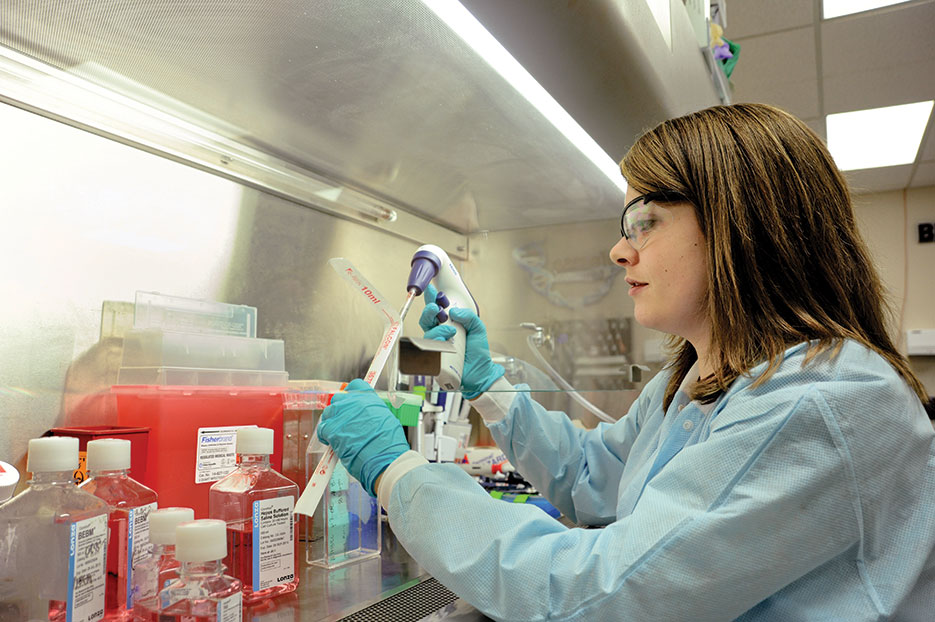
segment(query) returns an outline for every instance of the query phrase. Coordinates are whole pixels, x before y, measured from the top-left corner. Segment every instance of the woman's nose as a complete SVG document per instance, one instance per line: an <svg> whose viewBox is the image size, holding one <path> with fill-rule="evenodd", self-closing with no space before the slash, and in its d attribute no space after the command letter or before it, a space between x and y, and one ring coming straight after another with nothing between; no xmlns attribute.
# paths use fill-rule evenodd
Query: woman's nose
<svg viewBox="0 0 935 622"><path fill-rule="evenodd" d="M612 247L609 254L611 261L618 265L625 266L634 264L637 260L638 255L625 238L621 237L617 243Z"/></svg>

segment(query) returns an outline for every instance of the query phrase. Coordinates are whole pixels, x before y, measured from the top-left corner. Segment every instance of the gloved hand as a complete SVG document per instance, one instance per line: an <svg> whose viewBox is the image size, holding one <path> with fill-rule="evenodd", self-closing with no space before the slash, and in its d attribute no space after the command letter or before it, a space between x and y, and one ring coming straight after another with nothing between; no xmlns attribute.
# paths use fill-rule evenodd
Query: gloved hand
<svg viewBox="0 0 935 622"><path fill-rule="evenodd" d="M359 480L369 494L376 496L374 485L378 476L398 457L410 449L401 425L383 401L367 383L360 379L355 379L348 384L344 393L335 394L329 406L323 411L317 433L320 441L331 446L349 473Z"/></svg>
<svg viewBox="0 0 935 622"><path fill-rule="evenodd" d="M451 308L447 312L451 319L463 325L466 332L466 340L465 359L461 383L462 395L468 399L474 399L483 393L499 378L504 375L504 367L491 361L486 328L474 311L462 308ZM426 305L420 317L419 325L425 331L424 338L445 341L455 335L455 328L447 324L439 324L438 315L441 309L436 300L438 292L434 285L430 284L426 287L424 294Z"/></svg>

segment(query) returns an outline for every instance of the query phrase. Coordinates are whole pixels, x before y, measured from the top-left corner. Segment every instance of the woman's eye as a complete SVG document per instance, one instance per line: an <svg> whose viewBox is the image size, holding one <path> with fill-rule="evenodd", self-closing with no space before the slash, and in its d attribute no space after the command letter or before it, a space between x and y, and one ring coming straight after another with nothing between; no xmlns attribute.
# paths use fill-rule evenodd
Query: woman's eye
<svg viewBox="0 0 935 622"><path fill-rule="evenodd" d="M657 223L658 219L654 217L650 216L636 221L634 224L634 231L638 234L643 234L647 233L652 230Z"/></svg>

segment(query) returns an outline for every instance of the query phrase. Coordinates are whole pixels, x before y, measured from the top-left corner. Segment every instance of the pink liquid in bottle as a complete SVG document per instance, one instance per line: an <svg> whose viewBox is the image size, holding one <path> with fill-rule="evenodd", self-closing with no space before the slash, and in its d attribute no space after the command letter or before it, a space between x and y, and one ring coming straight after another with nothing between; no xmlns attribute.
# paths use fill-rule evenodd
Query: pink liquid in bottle
<svg viewBox="0 0 935 622"><path fill-rule="evenodd" d="M273 452L273 431L265 428L240 428L237 438L237 468L215 484L209 490L209 516L226 522L228 549L224 562L230 574L243 582L243 603L250 603L295 591L298 581L295 565L295 532L297 524L292 511L298 498L298 487L292 481L271 469L268 456Z"/></svg>
<svg viewBox="0 0 935 622"><path fill-rule="evenodd" d="M224 567L221 561L226 554L226 526L223 521L207 519L181 523L176 530L176 555L181 564L179 577L161 590L158 597L158 609L142 607L136 613L139 619L151 622L239 622L242 618L242 584L238 579L224 574Z"/></svg>
<svg viewBox="0 0 935 622"><path fill-rule="evenodd" d="M78 466L78 439L71 437L50 437L30 440L26 469L34 474L27 489L0 506L0 576L0 622L21 622L25 620L64 620L70 615L75 619L98 621L104 616L105 554L108 506L105 502L75 486L73 472Z"/></svg>
<svg viewBox="0 0 935 622"><path fill-rule="evenodd" d="M157 493L126 475L130 464L130 441L119 439L100 439L88 442L87 462L91 477L81 484L80 488L107 502L110 508L108 523L110 533L108 542L107 561L107 574L105 590L105 620L123 621L132 619L133 597L133 568L149 557L151 550L148 535L148 514L156 509Z"/></svg>
<svg viewBox="0 0 935 622"><path fill-rule="evenodd" d="M155 510L149 514L150 541L153 546L153 555L134 567L133 584L133 611L135 620L146 619L148 613L159 609L159 591L180 577L180 563L176 557L176 529L181 523L194 521L194 512L191 508L169 507Z"/></svg>

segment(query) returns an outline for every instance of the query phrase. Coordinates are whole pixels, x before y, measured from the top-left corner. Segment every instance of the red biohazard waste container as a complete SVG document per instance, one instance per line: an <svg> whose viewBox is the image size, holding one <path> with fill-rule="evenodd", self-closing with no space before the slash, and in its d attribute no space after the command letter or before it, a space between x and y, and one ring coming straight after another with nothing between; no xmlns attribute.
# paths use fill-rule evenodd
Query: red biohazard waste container
<svg viewBox="0 0 935 622"><path fill-rule="evenodd" d="M149 428L148 448L144 477L138 480L158 492L160 507L180 506L193 508L196 518L208 518L208 494L211 484L225 476L235 465L236 431L239 427L252 426L274 429L274 451L270 458L271 466L278 471L282 468L283 444L283 388L273 387L115 385L111 389L116 398L118 424L125 426L144 426Z"/></svg>

